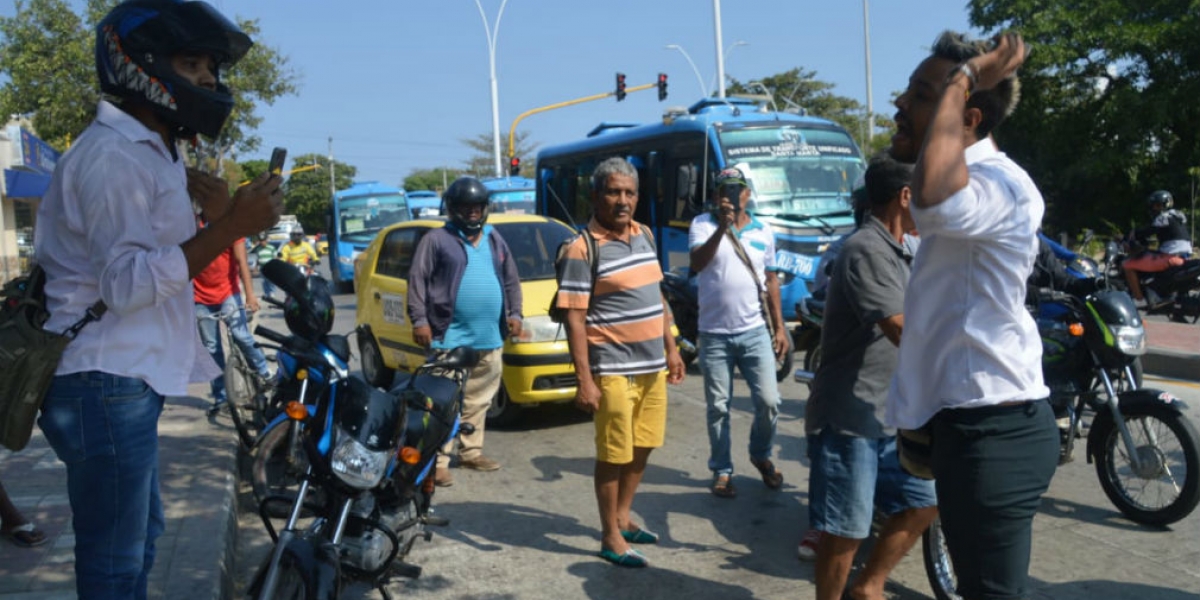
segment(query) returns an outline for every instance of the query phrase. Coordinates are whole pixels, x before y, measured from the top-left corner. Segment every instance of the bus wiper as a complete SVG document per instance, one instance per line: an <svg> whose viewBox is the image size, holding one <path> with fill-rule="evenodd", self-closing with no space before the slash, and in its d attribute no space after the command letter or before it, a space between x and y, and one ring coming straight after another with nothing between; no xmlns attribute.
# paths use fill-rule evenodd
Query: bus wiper
<svg viewBox="0 0 1200 600"><path fill-rule="evenodd" d="M827 235L831 235L836 232L836 228L828 223L824 218L840 217L851 216L854 211L846 210L827 213L820 215L814 215L799 213L779 213L771 215L773 218L784 220L806 222L818 222L822 231Z"/></svg>

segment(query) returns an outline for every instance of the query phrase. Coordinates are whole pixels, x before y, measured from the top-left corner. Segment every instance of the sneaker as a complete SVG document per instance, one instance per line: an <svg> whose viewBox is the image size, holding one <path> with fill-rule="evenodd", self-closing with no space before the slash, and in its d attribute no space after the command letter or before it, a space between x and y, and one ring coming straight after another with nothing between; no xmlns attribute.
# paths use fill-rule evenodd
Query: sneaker
<svg viewBox="0 0 1200 600"><path fill-rule="evenodd" d="M213 404L207 411L206 413L208 417L214 417L220 414L220 412L225 408L225 402L221 401Z"/></svg>
<svg viewBox="0 0 1200 600"><path fill-rule="evenodd" d="M435 485L439 487L451 487L454 483L453 476L448 468L440 467L435 468L434 481Z"/></svg>
<svg viewBox="0 0 1200 600"><path fill-rule="evenodd" d="M501 465L497 462L481 454L475 457L469 459L465 458L460 459L459 467L480 471L495 471L500 469Z"/></svg>
<svg viewBox="0 0 1200 600"><path fill-rule="evenodd" d="M263 390L272 388L276 386L279 380L278 371L275 372L266 374L267 375L259 374L255 374L255 380L258 387Z"/></svg>
<svg viewBox="0 0 1200 600"><path fill-rule="evenodd" d="M816 557L817 547L823 532L813 529L808 529L798 546L798 556L801 560L808 561L814 561Z"/></svg>
<svg viewBox="0 0 1200 600"><path fill-rule="evenodd" d="M1151 310L1157 309L1165 306L1171 304L1171 299L1162 297L1152 289L1146 289L1144 295L1147 308Z"/></svg>

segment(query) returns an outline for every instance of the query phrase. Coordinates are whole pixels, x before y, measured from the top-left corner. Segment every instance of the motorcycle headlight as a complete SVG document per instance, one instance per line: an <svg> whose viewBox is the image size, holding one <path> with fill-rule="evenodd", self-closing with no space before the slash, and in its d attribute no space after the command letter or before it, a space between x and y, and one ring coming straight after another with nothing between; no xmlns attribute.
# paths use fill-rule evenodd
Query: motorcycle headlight
<svg viewBox="0 0 1200 600"><path fill-rule="evenodd" d="M331 455L331 469L338 478L346 484L359 489L371 489L382 479L392 453L389 451L371 451L339 427L338 432L338 442Z"/></svg>
<svg viewBox="0 0 1200 600"><path fill-rule="evenodd" d="M1128 355L1135 356L1145 354L1146 350L1145 335L1145 330L1141 327L1110 325L1109 328L1113 336L1116 348L1121 352Z"/></svg>
<svg viewBox="0 0 1200 600"><path fill-rule="evenodd" d="M528 317L523 320L521 334L511 340L516 343L530 343L543 342L564 341L568 338L564 326L556 323L545 315Z"/></svg>

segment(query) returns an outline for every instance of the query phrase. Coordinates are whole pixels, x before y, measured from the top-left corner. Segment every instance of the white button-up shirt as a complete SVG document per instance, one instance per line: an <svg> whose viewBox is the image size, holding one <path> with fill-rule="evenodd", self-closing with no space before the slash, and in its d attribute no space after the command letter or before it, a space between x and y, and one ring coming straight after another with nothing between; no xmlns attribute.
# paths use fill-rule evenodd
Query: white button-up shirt
<svg viewBox="0 0 1200 600"><path fill-rule="evenodd" d="M189 381L206 381L220 373L199 342L188 266L180 245L196 234L196 222L186 184L186 168L163 143L161 136L108 102L101 101L96 119L58 163L48 190L40 204L36 228L36 255L49 276L46 290L51 317L45 329L62 332L76 322L97 299L103 299L109 310L100 320L88 324L67 347L56 373L67 374L92 370L141 379L161 395L186 395Z"/></svg>
<svg viewBox="0 0 1200 600"><path fill-rule="evenodd" d="M1041 399L1050 395L1041 376L1041 342L1036 324L1024 305L1026 286L1038 248L1036 233L1045 211L1042 196L1026 172L997 149L989 137L966 148L969 184L938 206L911 209L922 241L914 262L904 305L905 326L900 347L899 363L889 391L886 417L889 425L909 429L919 428L941 409L982 407L1012 401Z"/></svg>

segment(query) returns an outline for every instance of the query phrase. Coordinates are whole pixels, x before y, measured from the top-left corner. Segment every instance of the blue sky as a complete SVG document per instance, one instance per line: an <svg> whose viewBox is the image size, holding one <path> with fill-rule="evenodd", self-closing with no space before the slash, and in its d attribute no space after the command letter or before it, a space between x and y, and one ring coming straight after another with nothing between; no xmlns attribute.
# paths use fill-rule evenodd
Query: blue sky
<svg viewBox="0 0 1200 600"><path fill-rule="evenodd" d="M398 183L415 168L460 167L471 152L459 139L493 132L487 40L480 12L473 0L209 0L226 14L258 19L263 30L258 39L284 53L300 77L299 94L260 108L263 148L251 158L267 158L273 145L287 146L291 155L327 152L331 135L335 159L359 167L358 179ZM716 76L716 56L712 0L508 0L498 31L496 49L500 130L506 131L514 118L528 109L612 90L616 71L626 72L629 86L654 82L659 71L669 73L669 98L660 104L653 90L631 94L621 103L609 98L526 117L518 128L543 147L580 138L601 121L646 122L659 119L665 106L690 105L702 96L696 76L681 52L663 47L678 43L690 56L708 86ZM725 72L743 82L800 67L835 85L834 92L866 102L862 2L858 0L722 0L723 46L747 42L729 50ZM908 76L941 29L969 30L966 0L872 0L869 6L874 110L891 115L890 97L905 86ZM480 0L489 22L493 23L502 0ZM12 0L0 0L0 14L13 14Z"/></svg>

